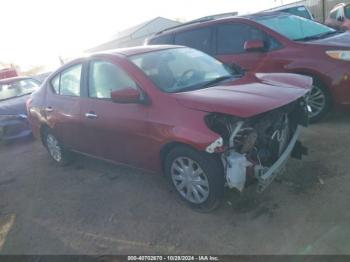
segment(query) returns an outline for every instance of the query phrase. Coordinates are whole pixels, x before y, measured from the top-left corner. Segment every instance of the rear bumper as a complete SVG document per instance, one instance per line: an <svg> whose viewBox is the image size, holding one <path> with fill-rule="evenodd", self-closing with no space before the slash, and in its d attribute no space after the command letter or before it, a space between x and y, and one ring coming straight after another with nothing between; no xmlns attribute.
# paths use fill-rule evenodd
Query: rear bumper
<svg viewBox="0 0 350 262"><path fill-rule="evenodd" d="M292 153L297 143L299 135L300 135L300 127L298 127L293 136L289 144L285 150L279 158L271 167L267 168L259 165L254 167L254 174L258 181L257 191L260 192L264 191L271 183L275 178L277 175L281 173Z"/></svg>

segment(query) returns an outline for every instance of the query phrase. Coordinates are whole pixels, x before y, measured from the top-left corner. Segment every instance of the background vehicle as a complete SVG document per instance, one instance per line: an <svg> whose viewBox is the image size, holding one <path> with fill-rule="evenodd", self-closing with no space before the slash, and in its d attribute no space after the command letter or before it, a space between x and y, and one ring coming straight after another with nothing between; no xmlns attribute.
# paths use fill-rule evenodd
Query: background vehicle
<svg viewBox="0 0 350 262"><path fill-rule="evenodd" d="M17 77L18 75L16 70L12 68L2 68L4 69L0 69L0 79L5 79L13 77Z"/></svg>
<svg viewBox="0 0 350 262"><path fill-rule="evenodd" d="M295 4L297 5L291 4L287 5L285 5L278 7L266 10L264 12L278 11L287 13L299 16L307 19L314 20L314 17L310 10L304 5L300 4Z"/></svg>
<svg viewBox="0 0 350 262"><path fill-rule="evenodd" d="M29 124L27 120L26 105L26 101L29 97L32 92L38 89L40 82L28 77L16 77L12 78L0 80L0 141L5 141L12 140L18 138L27 136L31 134L31 130Z"/></svg>
<svg viewBox="0 0 350 262"><path fill-rule="evenodd" d="M170 182L181 198L194 208L209 211L217 206L224 192L225 177L229 186L243 190L247 173L246 167L249 166L250 174L258 179L259 191L265 189L293 151L293 155L300 158L304 148L297 142L299 125L307 125L307 110L304 96L311 90L311 78L302 76L285 74L264 74L241 76L232 74L231 70L217 60L197 50L181 47L160 46L123 49L112 53L98 54L75 60L64 66L50 76L39 91L35 92L27 105L31 124L35 136L41 138L51 157L55 162L62 165L68 163L71 150L107 160L157 172L164 171Z"/></svg>
<svg viewBox="0 0 350 262"><path fill-rule="evenodd" d="M338 30L350 30L350 4L346 4L342 3L337 5L331 10L329 15L325 23L329 26L334 28Z"/></svg>
<svg viewBox="0 0 350 262"><path fill-rule="evenodd" d="M271 12L239 17L235 17L197 22L191 22L184 25L160 32L148 40L145 44L168 44L183 45L198 49L214 56L223 62L229 64L238 64L246 70L254 72L285 72L296 73L311 76L314 80L314 88L309 98L310 118L312 122L320 119L329 111L333 104L346 108L350 108L350 79L348 75L350 71L350 33L340 33L333 29L313 21L301 18L297 16L278 12Z"/></svg>

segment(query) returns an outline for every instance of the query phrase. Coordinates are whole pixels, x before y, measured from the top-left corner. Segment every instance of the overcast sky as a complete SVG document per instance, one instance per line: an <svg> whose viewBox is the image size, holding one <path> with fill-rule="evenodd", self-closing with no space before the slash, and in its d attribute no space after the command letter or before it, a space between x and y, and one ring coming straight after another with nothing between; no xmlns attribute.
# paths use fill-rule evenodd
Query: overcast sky
<svg viewBox="0 0 350 262"><path fill-rule="evenodd" d="M57 55L69 56L77 53L98 43L122 30L158 16L174 19L190 20L196 18L213 14L237 11L241 14L255 12L281 4L281 0L170 0L40 0L1 0L0 61L11 61L25 67L37 64L47 64L55 67L58 62ZM283 3L294 2L291 0L284 0Z"/></svg>

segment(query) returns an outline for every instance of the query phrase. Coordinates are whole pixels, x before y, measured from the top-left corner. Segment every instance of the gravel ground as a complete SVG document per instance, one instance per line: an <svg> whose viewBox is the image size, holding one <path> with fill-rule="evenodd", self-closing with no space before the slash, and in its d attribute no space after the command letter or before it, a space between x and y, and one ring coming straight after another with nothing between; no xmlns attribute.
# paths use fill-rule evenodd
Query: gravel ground
<svg viewBox="0 0 350 262"><path fill-rule="evenodd" d="M190 253L229 254L350 254L350 160L350 117L345 113L333 115L321 123L313 125L303 131L301 140L310 148L309 156L302 161L292 160L288 163L286 171L262 194L257 194L254 187L248 188L244 193L228 192L223 205L213 213L207 214L196 213L177 201L174 192L170 191L163 177L124 167L116 166L85 157L79 157L72 165L63 168L55 166L49 159L45 150L38 141L24 141L13 144L0 146L0 254L186 254Z"/></svg>

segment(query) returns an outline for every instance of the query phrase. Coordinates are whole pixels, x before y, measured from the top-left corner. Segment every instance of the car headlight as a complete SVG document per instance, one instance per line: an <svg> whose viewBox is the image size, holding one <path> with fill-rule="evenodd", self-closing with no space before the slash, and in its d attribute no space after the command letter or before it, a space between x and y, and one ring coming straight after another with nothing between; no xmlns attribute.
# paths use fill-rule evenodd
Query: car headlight
<svg viewBox="0 0 350 262"><path fill-rule="evenodd" d="M326 51L326 54L332 58L335 59L339 60L350 61L350 51L333 50L331 51Z"/></svg>

